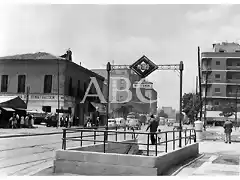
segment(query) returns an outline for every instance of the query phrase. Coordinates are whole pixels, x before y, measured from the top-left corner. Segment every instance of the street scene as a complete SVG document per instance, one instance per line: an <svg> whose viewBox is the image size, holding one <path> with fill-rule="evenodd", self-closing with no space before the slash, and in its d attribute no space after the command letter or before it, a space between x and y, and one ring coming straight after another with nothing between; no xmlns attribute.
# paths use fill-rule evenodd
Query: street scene
<svg viewBox="0 0 240 180"><path fill-rule="evenodd" d="M0 31L0 176L220 176L240 176L240 108L239 104L240 94L240 67L239 14L240 5L236 4L197 5L193 4L132 4L43 4L3 4L0 8L0 19L2 23Z"/></svg>

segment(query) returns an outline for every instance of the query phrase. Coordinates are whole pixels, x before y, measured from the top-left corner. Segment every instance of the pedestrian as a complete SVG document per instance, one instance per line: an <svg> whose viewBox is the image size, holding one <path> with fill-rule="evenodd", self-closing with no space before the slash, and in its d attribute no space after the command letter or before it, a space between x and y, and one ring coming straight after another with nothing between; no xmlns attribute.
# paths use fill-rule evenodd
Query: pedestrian
<svg viewBox="0 0 240 180"><path fill-rule="evenodd" d="M225 143L227 143L231 144L231 135L233 126L232 122L227 119L224 124L223 126L225 135Z"/></svg>
<svg viewBox="0 0 240 180"><path fill-rule="evenodd" d="M20 127L21 128L25 127L24 126L24 116L21 116Z"/></svg>
<svg viewBox="0 0 240 180"><path fill-rule="evenodd" d="M69 118L70 117L66 116L65 121L65 127L68 128Z"/></svg>
<svg viewBox="0 0 240 180"><path fill-rule="evenodd" d="M9 123L9 127L13 129L14 125L15 114L14 112L11 118L10 116Z"/></svg>
<svg viewBox="0 0 240 180"><path fill-rule="evenodd" d="M73 116L71 115L69 119L69 128L71 128L73 121Z"/></svg>
<svg viewBox="0 0 240 180"><path fill-rule="evenodd" d="M27 114L25 118L25 120L24 124L26 128L28 128L29 122L29 114Z"/></svg>
<svg viewBox="0 0 240 180"><path fill-rule="evenodd" d="M150 117L150 123L147 128L146 130L147 132L150 127L151 138L151 142L153 146L154 145L156 144L156 140L155 137L157 129L159 125L159 123L156 119L156 117L155 119L153 113Z"/></svg>

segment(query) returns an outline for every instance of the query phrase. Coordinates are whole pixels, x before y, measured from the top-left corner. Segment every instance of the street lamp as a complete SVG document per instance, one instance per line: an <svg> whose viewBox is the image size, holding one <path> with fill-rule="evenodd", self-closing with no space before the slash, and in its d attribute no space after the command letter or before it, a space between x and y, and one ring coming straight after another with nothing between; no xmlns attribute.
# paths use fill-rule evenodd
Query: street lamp
<svg viewBox="0 0 240 180"><path fill-rule="evenodd" d="M106 119L107 117L106 126L106 131L108 131L108 126L109 112L109 99L110 85L110 79L111 65L109 61L107 64L107 102L106 109L107 107L106 112ZM106 132L105 138L107 141L108 137L108 132Z"/></svg>
<svg viewBox="0 0 240 180"><path fill-rule="evenodd" d="M207 109L206 111L207 99L207 87L208 83L207 85L208 81L208 71L211 69L207 68L205 80L205 94L204 101L205 99L204 108L204 125L203 126L205 131L206 129L206 121L207 123L206 119L206 115Z"/></svg>

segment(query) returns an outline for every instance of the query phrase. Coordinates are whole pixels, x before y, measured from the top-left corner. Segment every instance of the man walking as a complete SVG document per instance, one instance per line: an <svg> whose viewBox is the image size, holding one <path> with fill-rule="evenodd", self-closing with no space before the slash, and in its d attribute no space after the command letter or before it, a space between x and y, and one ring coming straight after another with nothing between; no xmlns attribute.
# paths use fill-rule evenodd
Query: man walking
<svg viewBox="0 0 240 180"><path fill-rule="evenodd" d="M151 115L150 118L150 123L147 128L146 130L147 132L150 127L151 139L152 146L153 144L154 146L156 142L157 143L155 138L155 134L159 125L158 121L157 121L155 117L154 119L154 115Z"/></svg>
<svg viewBox="0 0 240 180"><path fill-rule="evenodd" d="M223 126L225 135L225 143L227 143L231 144L231 135L233 126L232 122L227 119L224 124Z"/></svg>

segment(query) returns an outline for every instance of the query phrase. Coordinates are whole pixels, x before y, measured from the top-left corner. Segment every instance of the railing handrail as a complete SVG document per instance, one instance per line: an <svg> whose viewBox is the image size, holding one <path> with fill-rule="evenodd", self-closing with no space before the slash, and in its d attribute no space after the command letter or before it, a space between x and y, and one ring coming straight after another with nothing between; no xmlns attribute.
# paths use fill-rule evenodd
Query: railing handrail
<svg viewBox="0 0 240 180"><path fill-rule="evenodd" d="M123 131L118 131L118 128L111 130L102 130L94 129L74 128L64 128L63 131L62 145L62 149L66 150L66 141L70 140L71 141L79 141L81 142L81 146L82 148L82 143L83 141L94 142L95 145L97 141L104 144L104 154L106 151L106 143L111 143L130 144L147 145L147 155L149 155L149 151L150 143L149 138L150 140L150 135L154 134L155 137L156 135L155 152L155 153L157 157L158 149L158 145L165 144L165 152L169 151L168 150L168 144L169 142L173 142L173 150L175 150L175 144L177 140L181 141L185 138L185 144L186 146L190 140L190 145L191 143L192 138L195 143L196 141L196 132L194 128L176 129L176 130L156 132L137 132L133 130L134 131L126 131L126 127ZM143 134L143 135L147 135L147 143L133 142L129 142L117 141L117 135L120 134L124 134L124 140L126 140L126 134L132 134L132 139L136 139L136 135ZM70 137L66 137L67 133L71 133L74 132L81 132L81 136ZM106 135L116 135L116 140L114 141L109 141L106 137ZM160 134L165 134L165 141L158 141L158 135L162 135ZM175 138L175 133L178 133L177 132L181 133L185 133L185 136ZM95 134L91 135L83 136L83 132L92 132ZM96 137L99 136L104 136L104 140L97 140ZM168 135L169 133L173 133L172 139L168 140ZM86 137L94 137L94 139L93 140L85 139ZM188 131L190 132L190 135L186 136ZM97 132L103 134L96 134Z"/></svg>

